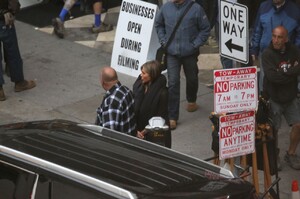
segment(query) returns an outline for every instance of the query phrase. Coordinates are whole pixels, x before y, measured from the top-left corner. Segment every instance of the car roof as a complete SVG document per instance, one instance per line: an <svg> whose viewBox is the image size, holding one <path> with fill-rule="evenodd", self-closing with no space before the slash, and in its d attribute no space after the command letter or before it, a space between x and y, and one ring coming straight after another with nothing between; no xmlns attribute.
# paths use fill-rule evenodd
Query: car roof
<svg viewBox="0 0 300 199"><path fill-rule="evenodd" d="M25 154L40 161L40 166L47 170L53 169L57 165L64 170L60 175L73 175L80 174L86 176L95 187L100 186L100 182L121 188L118 192L123 189L125 196L129 192L131 196L142 196L151 198L161 198L168 193L189 190L193 192L200 192L199 187L204 187L212 183L217 183L224 182L223 187L229 187L232 176L231 172L227 170L212 164L148 142L108 129L97 126L86 124L78 124L70 121L62 120L46 120L48 121L25 122L0 126L0 137L1 153L3 154L6 148L7 155L19 157ZM83 178L79 176L78 180Z"/></svg>

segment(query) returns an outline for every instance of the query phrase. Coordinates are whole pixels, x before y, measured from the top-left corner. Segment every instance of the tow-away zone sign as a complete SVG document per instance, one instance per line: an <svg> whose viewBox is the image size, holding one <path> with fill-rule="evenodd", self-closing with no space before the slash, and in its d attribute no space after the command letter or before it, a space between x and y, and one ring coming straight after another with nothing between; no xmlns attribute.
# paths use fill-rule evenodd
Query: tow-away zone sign
<svg viewBox="0 0 300 199"><path fill-rule="evenodd" d="M256 110L257 106L258 99L257 82L257 67L246 67L244 68L227 69L219 70L214 70L214 111L217 113L223 113L244 111L251 110Z"/></svg>
<svg viewBox="0 0 300 199"><path fill-rule="evenodd" d="M226 159L244 155L252 153L255 151L255 110L246 112L221 116L219 120L220 125L219 138L219 156L220 160Z"/></svg>

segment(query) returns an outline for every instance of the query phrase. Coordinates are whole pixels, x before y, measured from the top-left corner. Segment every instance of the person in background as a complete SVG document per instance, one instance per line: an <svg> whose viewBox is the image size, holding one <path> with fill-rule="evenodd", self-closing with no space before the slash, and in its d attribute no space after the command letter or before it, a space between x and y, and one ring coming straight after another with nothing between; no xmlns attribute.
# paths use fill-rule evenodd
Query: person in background
<svg viewBox="0 0 300 199"><path fill-rule="evenodd" d="M91 32L93 33L97 33L111 31L113 28L113 26L109 24L105 24L105 23L101 21L101 13L103 9L103 5L102 0L88 0L91 1L91 5L93 5L94 17L94 24L92 25Z"/></svg>
<svg viewBox="0 0 300 199"><path fill-rule="evenodd" d="M211 26L211 30L213 28L216 22L217 15L218 11L217 12L218 4L218 0L195 0L195 2L201 5L201 6L204 10Z"/></svg>
<svg viewBox="0 0 300 199"><path fill-rule="evenodd" d="M20 8L20 3L16 0L1 0L0 3L0 41L3 45L3 48L7 56L6 55L7 60L6 60L9 65L9 69L10 77L11 81L15 83L14 91L19 92L30 89L36 86L36 84L33 80L28 81L24 79L23 68L23 62L20 53L18 43L14 21L14 15L18 12ZM7 100L3 89L4 80L3 76L2 63L2 50L0 47L0 101Z"/></svg>
<svg viewBox="0 0 300 199"><path fill-rule="evenodd" d="M109 31L113 29L112 25L110 25L106 24L101 21L102 4L102 0L87 0L86 3L93 6L94 18L94 23L91 29L92 34L93 33L97 33ZM60 38L64 38L65 36L65 29L64 25L65 19L70 10L75 4L78 0L66 0L66 1L59 15L59 17L52 19L52 24L54 28L54 33Z"/></svg>
<svg viewBox="0 0 300 199"><path fill-rule="evenodd" d="M276 27L280 25L284 25L288 32L289 36L289 41L294 44L300 49L300 8L295 3L290 0L267 0L262 2L259 8L253 29L252 40L251 38L250 54L254 63L258 57L260 62L259 89L259 93L260 95L263 89L264 66L261 61L260 57L262 53L268 46L272 39L272 30Z"/></svg>
<svg viewBox="0 0 300 199"><path fill-rule="evenodd" d="M149 61L141 66L141 73L135 82L133 86L133 90L135 105L135 112L137 123L137 137L144 139L145 133L145 128L149 123L148 121L153 117L158 116L162 117L166 122L167 126L169 124L168 113L168 90L166 86L167 81L165 76L161 74L160 64L156 61ZM166 147L171 148L171 131L167 131L166 136Z"/></svg>
<svg viewBox="0 0 300 199"><path fill-rule="evenodd" d="M162 5L156 16L155 25L160 44L164 46L169 38L174 27L178 19L183 13L186 8L193 2L192 6L184 17L179 26L173 39L167 49L167 57L168 85L169 99L168 108L171 130L176 129L179 116L180 92L180 77L181 65L183 68L186 79L186 93L187 105L186 110L189 112L193 112L197 110L198 106L196 102L198 89L198 65L199 47L205 44L210 34L210 25L204 11L200 5L190 0L173 0Z"/></svg>
<svg viewBox="0 0 300 199"><path fill-rule="evenodd" d="M288 41L288 32L286 28L282 26L274 27L272 34L272 39L271 43L263 52L261 57L265 75L264 78L264 97L268 99L271 106L271 116L273 123L277 148L278 146L278 131L280 127L282 115L284 116L287 122L291 126L290 139L290 145L284 157L285 160L293 169L300 170L300 159L296 154L296 150L300 140L300 118L299 105L297 101L297 76L300 75L300 53L299 49Z"/></svg>
<svg viewBox="0 0 300 199"><path fill-rule="evenodd" d="M103 67L100 73L100 81L102 88L106 91L105 95L101 104L97 110L97 115L95 124L104 127L118 131L130 135L136 136L136 123L134 109L134 100L133 95L130 89L120 83L116 71L111 67Z"/></svg>

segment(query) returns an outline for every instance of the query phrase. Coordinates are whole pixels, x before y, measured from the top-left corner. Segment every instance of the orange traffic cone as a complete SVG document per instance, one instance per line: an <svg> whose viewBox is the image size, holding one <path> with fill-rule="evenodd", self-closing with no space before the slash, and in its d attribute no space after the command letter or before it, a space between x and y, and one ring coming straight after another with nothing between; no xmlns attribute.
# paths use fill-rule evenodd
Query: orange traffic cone
<svg viewBox="0 0 300 199"><path fill-rule="evenodd" d="M299 190L298 181L297 180L293 180L292 183L292 188L291 199L300 199L300 195Z"/></svg>

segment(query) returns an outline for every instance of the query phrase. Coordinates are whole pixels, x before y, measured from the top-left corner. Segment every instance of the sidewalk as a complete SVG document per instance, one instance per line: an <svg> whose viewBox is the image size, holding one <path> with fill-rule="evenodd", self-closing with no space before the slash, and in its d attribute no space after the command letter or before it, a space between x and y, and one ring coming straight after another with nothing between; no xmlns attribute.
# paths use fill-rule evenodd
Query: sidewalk
<svg viewBox="0 0 300 199"><path fill-rule="evenodd" d="M69 34L64 40L56 38L55 36L47 33L51 28L45 29L38 31L31 26L20 22L16 22L17 32L22 56L24 64L24 71L26 79L34 79L37 83L37 87L28 91L16 93L12 90L14 86L6 76L5 78L6 83L4 86L4 90L7 97L6 101L0 103L0 124L22 121L51 119L60 118L80 122L93 123L95 118L95 112L100 103L104 91L99 84L98 76L100 68L110 64L110 60L113 40L113 32L102 33L98 35L92 35L86 30L90 21L88 17L81 21L74 20L72 27L68 27ZM172 137L173 141L172 146L173 149L201 159L212 157L213 153L211 149L211 124L208 117L213 110L213 91L207 87L207 84L211 84L213 79L213 69L218 68L218 54L202 54L199 61L200 65L198 98L197 103L201 106L198 111L191 113L185 111L186 100L185 97L185 80L183 75L181 78L181 91L180 118L178 122L178 128L172 132ZM279 174L281 178L280 185L281 198L288 198L288 194L290 193L291 183L293 179L300 181L299 171L293 170L282 161L283 169ZM285 124L279 135L281 137L279 145L282 150L280 156L283 161L284 152L287 148L289 138L287 133L288 129ZM119 80L131 89L135 78L123 74L119 74ZM298 147L298 154L300 154L300 148ZM259 182L263 183L262 177ZM75 40L69 38L80 38Z"/></svg>

